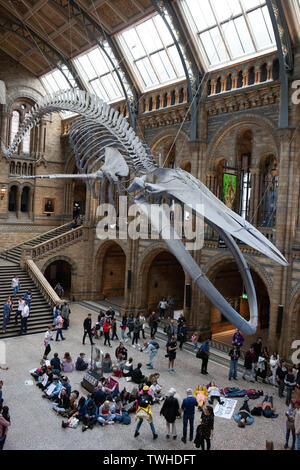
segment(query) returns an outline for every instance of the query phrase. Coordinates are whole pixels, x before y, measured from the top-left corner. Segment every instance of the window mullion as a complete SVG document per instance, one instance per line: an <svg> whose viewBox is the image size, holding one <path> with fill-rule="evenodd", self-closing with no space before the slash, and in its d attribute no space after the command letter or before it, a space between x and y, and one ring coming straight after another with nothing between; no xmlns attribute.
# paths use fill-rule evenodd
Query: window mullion
<svg viewBox="0 0 300 470"><path fill-rule="evenodd" d="M216 22L216 26L218 27L220 35L223 41L223 43L224 45L229 58L232 60L232 58L229 47L226 40L224 35L222 29L220 22L218 21L216 13L212 4L211 5L211 0L209 0L209 3L211 8ZM216 49L216 45L214 44L215 49ZM218 57L219 55L217 51ZM229 19L228 21L230 21Z"/></svg>

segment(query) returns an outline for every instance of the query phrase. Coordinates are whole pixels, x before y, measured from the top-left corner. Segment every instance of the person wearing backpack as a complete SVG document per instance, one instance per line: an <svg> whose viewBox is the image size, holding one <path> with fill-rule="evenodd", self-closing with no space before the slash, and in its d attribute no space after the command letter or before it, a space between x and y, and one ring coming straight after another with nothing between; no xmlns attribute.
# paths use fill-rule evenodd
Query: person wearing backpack
<svg viewBox="0 0 300 470"><path fill-rule="evenodd" d="M145 342L144 344L144 348L142 349L146 354L150 354L150 357L149 362L147 365L146 363L147 369L153 369L153 359L156 355L160 346L159 345L156 341L151 341L149 342Z"/></svg>
<svg viewBox="0 0 300 470"><path fill-rule="evenodd" d="M151 405L153 404L153 399L149 392L149 386L145 385L143 388L143 393L138 397L137 402L138 406L137 411L135 416L135 420L139 420L135 432L134 437L137 437L139 434L139 430L145 418L150 425L153 436L153 439L155 439L159 436L156 433L155 428L153 422L153 417L151 409Z"/></svg>

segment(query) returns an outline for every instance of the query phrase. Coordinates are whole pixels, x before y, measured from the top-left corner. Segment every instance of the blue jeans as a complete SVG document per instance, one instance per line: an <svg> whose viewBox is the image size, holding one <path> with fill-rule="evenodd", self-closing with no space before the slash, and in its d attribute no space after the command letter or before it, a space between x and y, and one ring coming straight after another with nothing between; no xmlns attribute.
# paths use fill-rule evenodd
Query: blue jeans
<svg viewBox="0 0 300 470"><path fill-rule="evenodd" d="M295 429L287 429L286 432L286 445L288 445L290 434L291 432L292 434L292 446L293 450L295 448L296 438Z"/></svg>
<svg viewBox="0 0 300 470"><path fill-rule="evenodd" d="M3 320L2 330L5 331L6 329L7 323L8 325L9 319L11 317L7 316L9 317L4 317Z"/></svg>
<svg viewBox="0 0 300 470"><path fill-rule="evenodd" d="M14 289L14 297L15 299L19 290L19 286L16 286L12 289Z"/></svg>
<svg viewBox="0 0 300 470"><path fill-rule="evenodd" d="M157 350L153 350L150 354L149 365L153 367L153 362L152 364L153 359L156 355L157 354Z"/></svg>
<svg viewBox="0 0 300 470"><path fill-rule="evenodd" d="M236 379L237 379L237 366L238 360L234 359L231 359L230 364L229 379L233 378Z"/></svg>
<svg viewBox="0 0 300 470"><path fill-rule="evenodd" d="M136 432L138 432L143 422L143 420L144 419L140 418L136 427L135 433ZM153 434L154 436L156 433L153 422L152 421L149 423Z"/></svg>
<svg viewBox="0 0 300 470"><path fill-rule="evenodd" d="M188 421L190 424L190 439L191 441L193 437L194 425L194 414L192 415L185 415L184 413L183 418L183 437L186 441L187 433Z"/></svg>
<svg viewBox="0 0 300 470"><path fill-rule="evenodd" d="M299 433L296 437L297 446L297 450L300 450L300 435Z"/></svg>
<svg viewBox="0 0 300 470"><path fill-rule="evenodd" d="M62 328L57 328L56 338L56 342L58 339L60 335L61 339L65 339L64 338L62 334Z"/></svg>
<svg viewBox="0 0 300 470"><path fill-rule="evenodd" d="M125 337L125 330L123 329L121 329L121 336L123 340L127 339Z"/></svg>

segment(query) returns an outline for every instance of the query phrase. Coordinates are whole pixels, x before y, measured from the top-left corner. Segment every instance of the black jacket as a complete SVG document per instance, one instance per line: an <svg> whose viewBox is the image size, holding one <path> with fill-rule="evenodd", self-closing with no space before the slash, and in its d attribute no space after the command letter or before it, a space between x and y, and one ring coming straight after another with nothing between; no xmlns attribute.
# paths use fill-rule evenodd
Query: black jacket
<svg viewBox="0 0 300 470"><path fill-rule="evenodd" d="M163 415L168 423L174 423L175 421L177 416L179 416L179 405L178 401L175 397L171 396L166 398L160 411L160 415Z"/></svg>
<svg viewBox="0 0 300 470"><path fill-rule="evenodd" d="M91 322L92 324L91 318L87 317L84 321L83 326L85 331L86 330L91 331Z"/></svg>

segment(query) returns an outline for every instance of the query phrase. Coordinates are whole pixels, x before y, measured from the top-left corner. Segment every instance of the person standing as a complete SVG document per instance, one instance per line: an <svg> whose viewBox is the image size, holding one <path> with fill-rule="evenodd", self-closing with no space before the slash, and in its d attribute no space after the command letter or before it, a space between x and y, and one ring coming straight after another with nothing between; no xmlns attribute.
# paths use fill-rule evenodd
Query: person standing
<svg viewBox="0 0 300 470"><path fill-rule="evenodd" d="M273 385L275 386L276 384L276 371L279 364L280 359L279 355L277 351L274 351L270 358L269 363L270 369L272 373L271 377L269 377L269 382Z"/></svg>
<svg viewBox="0 0 300 470"><path fill-rule="evenodd" d="M169 373L177 371L174 369L174 365L176 357L177 344L175 336L174 335L168 343L167 342L167 347L168 365L168 371Z"/></svg>
<svg viewBox="0 0 300 470"><path fill-rule="evenodd" d="M256 358L255 362L257 363L258 362L258 358L262 355L262 338L260 337L258 337L257 340L252 346L254 350Z"/></svg>
<svg viewBox="0 0 300 470"><path fill-rule="evenodd" d="M167 333L168 340L169 342L174 335L175 337L175 323L174 319L171 319L168 325L166 333Z"/></svg>
<svg viewBox="0 0 300 470"><path fill-rule="evenodd" d="M47 357L51 350L51 346L50 345L52 339L52 326L49 326L47 332L45 334L44 339L44 343L45 347L44 356L46 356Z"/></svg>
<svg viewBox="0 0 300 470"><path fill-rule="evenodd" d="M168 316L168 317L173 318L174 301L174 299L169 295L167 299Z"/></svg>
<svg viewBox="0 0 300 470"><path fill-rule="evenodd" d="M209 339L206 339L202 344L200 349L201 353L202 364L201 369L201 374L208 375L207 368L210 351L209 343Z"/></svg>
<svg viewBox="0 0 300 470"><path fill-rule="evenodd" d="M178 326L177 339L179 342L179 349L182 351L183 344L186 340L186 334L187 328L186 330L186 325L184 322L179 328Z"/></svg>
<svg viewBox="0 0 300 470"><path fill-rule="evenodd" d="M296 409L295 418L295 430L297 446L297 450L300 450L300 400L296 400L295 405Z"/></svg>
<svg viewBox="0 0 300 470"><path fill-rule="evenodd" d="M109 308L106 312L106 316L112 321L115 316L115 312L112 307L113 306L109 306Z"/></svg>
<svg viewBox="0 0 300 470"><path fill-rule="evenodd" d="M8 409L7 407L7 412L5 416L4 417L4 412L2 404L0 404L0 451L2 451L3 450L7 435L8 431L8 427L11 425L9 415Z"/></svg>
<svg viewBox="0 0 300 470"><path fill-rule="evenodd" d="M22 318L22 313L24 308L25 302L22 298L21 296L18 301L18 307L17 311L15 315L15 323L17 326L18 322L18 318L19 316L21 320Z"/></svg>
<svg viewBox="0 0 300 470"><path fill-rule="evenodd" d="M6 333L6 328L10 318L11 308L11 303L10 298L9 296L6 300L6 301L3 308L3 320L2 329L2 333Z"/></svg>
<svg viewBox="0 0 300 470"><path fill-rule="evenodd" d="M168 392L167 396L160 411L160 415L164 416L166 423L167 433L165 438L169 439L171 435L175 441L177 437L176 425L175 422L176 422L176 418L180 416L180 409L178 399L174 395L176 394L176 390L172 387Z"/></svg>
<svg viewBox="0 0 300 470"><path fill-rule="evenodd" d="M135 416L135 420L138 420L134 436L135 437L139 436L139 431L144 419L150 424L151 430L153 435L153 439L155 439L159 436L156 433L153 421L153 417L151 409L151 405L153 404L153 400L152 395L149 394L149 386L143 386L143 392L138 398L137 402L138 406L137 411Z"/></svg>
<svg viewBox="0 0 300 470"><path fill-rule="evenodd" d="M150 333L151 339L155 339L155 335L157 331L158 325L158 321L157 316L155 311L152 311L152 312L149 319L149 325L151 330Z"/></svg>
<svg viewBox="0 0 300 470"><path fill-rule="evenodd" d="M61 284L58 282L55 287L54 289L57 294L61 299L64 294L64 290Z"/></svg>
<svg viewBox="0 0 300 470"><path fill-rule="evenodd" d="M28 289L26 293L24 295L24 300L28 302L27 303L30 311L32 299L32 294L31 289Z"/></svg>
<svg viewBox="0 0 300 470"><path fill-rule="evenodd" d="M134 326L134 317L132 313L131 313L128 318L127 321L127 325L128 329L127 338L128 336L131 340L131 334L133 330Z"/></svg>
<svg viewBox="0 0 300 470"><path fill-rule="evenodd" d="M132 345L135 349L135 347L140 345L138 343L140 328L141 330L141 324L139 320L139 318L138 316L135 320L133 328L133 336Z"/></svg>
<svg viewBox="0 0 300 470"><path fill-rule="evenodd" d="M256 359L256 355L253 347L251 346L249 350L245 352L244 368L242 377L245 381L247 372L251 373L250 374L250 381L253 382L254 382L254 371Z"/></svg>
<svg viewBox="0 0 300 470"><path fill-rule="evenodd" d="M29 316L30 310L29 312L29 307L26 301L24 303L24 307L21 316L21 328L19 333L20 335L24 333L26 334L27 332L27 321Z"/></svg>
<svg viewBox="0 0 300 470"><path fill-rule="evenodd" d="M240 329L236 329L236 330L233 336L232 341L232 345L236 345L238 348L239 350L243 345L244 341L244 337L239 330Z"/></svg>
<svg viewBox="0 0 300 470"><path fill-rule="evenodd" d="M287 449L289 448L288 443L289 443L290 433L292 433L292 445L291 450L295 449L296 440L295 427L295 413L296 415L295 401L291 400L290 406L285 414L287 418L286 423L286 439L285 443L284 448Z"/></svg>
<svg viewBox="0 0 300 470"><path fill-rule="evenodd" d="M88 314L88 315L85 319L83 324L84 332L82 344L84 345L86 336L88 335L90 340L91 345L94 345L92 335L91 328L92 330L92 325L91 314Z"/></svg>
<svg viewBox="0 0 300 470"><path fill-rule="evenodd" d="M19 278L15 275L12 280L12 283L11 283L14 293L14 297L15 299L20 288L20 282Z"/></svg>
<svg viewBox="0 0 300 470"><path fill-rule="evenodd" d="M69 317L71 313L70 308L67 302L64 302L63 307L62 305L61 315L63 319L63 329L67 330L68 329L70 324Z"/></svg>
<svg viewBox="0 0 300 470"><path fill-rule="evenodd" d="M61 315L59 314L56 319L56 341L60 341L59 338L60 335L62 341L66 339L63 337L62 331L63 323L63 319Z"/></svg>
<svg viewBox="0 0 300 470"><path fill-rule="evenodd" d="M129 340L127 339L125 339L125 333L127 326L127 317L126 312L122 318L122 321L120 326L121 330L121 335L122 339L126 342Z"/></svg>
<svg viewBox="0 0 300 470"><path fill-rule="evenodd" d="M187 393L187 397L183 400L181 408L183 411L183 435L182 439L181 439L183 443L186 443L188 423L189 423L190 427L190 432L189 434L191 442L193 440L194 424L194 422L195 408L198 407L198 403L196 399L193 395L193 391L190 387L186 392Z"/></svg>
<svg viewBox="0 0 300 470"><path fill-rule="evenodd" d="M288 372L287 370L286 363L282 361L281 360L276 370L276 381L278 385L278 394L281 399L283 397L285 385L284 380Z"/></svg>
<svg viewBox="0 0 300 470"><path fill-rule="evenodd" d="M114 340L115 337L118 341L119 339L117 335L117 322L115 318L113 318L112 321L112 335L111 340Z"/></svg>
<svg viewBox="0 0 300 470"><path fill-rule="evenodd" d="M296 384L296 379L291 368L289 368L287 373L284 379L284 383L286 388L286 406L289 406Z"/></svg>
<svg viewBox="0 0 300 470"><path fill-rule="evenodd" d="M197 448L201 447L202 450L205 450L204 440L206 442L206 451L211 449L211 441L213 437L214 421L214 414L213 409L210 405L205 406L201 417L200 424L197 428L196 432L196 436L194 442Z"/></svg>
<svg viewBox="0 0 300 470"><path fill-rule="evenodd" d="M140 313L139 319L141 324L141 330L140 330L142 334L144 340L145 339L146 339L145 335L145 331L146 319L144 315L142 314L144 313Z"/></svg>
<svg viewBox="0 0 300 470"><path fill-rule="evenodd" d="M112 347L110 343L110 331L112 327L110 319L110 317L107 317L103 327L105 341L104 342L104 347L108 341L109 348L110 347Z"/></svg>
<svg viewBox="0 0 300 470"><path fill-rule="evenodd" d="M165 318L165 315L167 307L167 302L165 297L164 296L160 302L159 301L160 318L163 319Z"/></svg>
<svg viewBox="0 0 300 470"><path fill-rule="evenodd" d="M238 347L237 344L235 344L229 353L230 358L230 362L229 379L230 381L233 377L234 380L237 380L237 368L238 360L240 356L240 352Z"/></svg>

